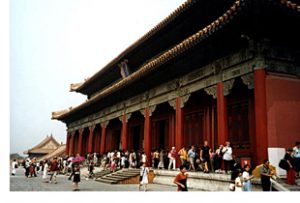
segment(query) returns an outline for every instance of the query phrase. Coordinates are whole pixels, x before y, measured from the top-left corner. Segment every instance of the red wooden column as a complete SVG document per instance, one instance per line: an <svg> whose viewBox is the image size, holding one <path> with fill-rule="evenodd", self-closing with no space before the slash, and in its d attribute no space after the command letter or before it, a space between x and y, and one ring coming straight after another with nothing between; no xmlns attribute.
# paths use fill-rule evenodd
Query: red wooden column
<svg viewBox="0 0 300 203"><path fill-rule="evenodd" d="M255 127L256 125L255 132L256 150L257 164L264 162L263 161L263 160L268 158L267 148L268 148L267 126L267 117L266 96L266 82L265 84L266 76L265 69L261 68L258 68L254 70L254 86L255 108Z"/></svg>
<svg viewBox="0 0 300 203"><path fill-rule="evenodd" d="M70 142L69 151L66 151L66 154L70 155L68 156L74 155L74 133L73 131L70 135Z"/></svg>
<svg viewBox="0 0 300 203"><path fill-rule="evenodd" d="M70 134L72 134L67 132L66 146L66 155L69 155L70 141Z"/></svg>
<svg viewBox="0 0 300 203"><path fill-rule="evenodd" d="M78 150L78 154L80 154L81 156L82 150L83 145L82 147L83 141L83 133L84 129L80 129L82 130L79 130L79 135Z"/></svg>
<svg viewBox="0 0 300 203"><path fill-rule="evenodd" d="M122 117L122 133L121 138L122 148L123 150L127 150L128 144L127 146L128 134L128 128L126 115L125 113Z"/></svg>
<svg viewBox="0 0 300 203"><path fill-rule="evenodd" d="M107 124L106 123L102 123L101 126L101 142L100 153L102 156L105 151L105 144L106 132L106 128Z"/></svg>
<svg viewBox="0 0 300 203"><path fill-rule="evenodd" d="M151 123L150 112L149 107L146 107L144 113L145 120L144 123L144 150L148 160L147 165L147 166L151 166Z"/></svg>
<svg viewBox="0 0 300 203"><path fill-rule="evenodd" d="M181 107L181 99L182 98L178 97L176 99L176 105L175 122L175 146L177 153L183 146L183 128L184 130L183 123L183 111ZM176 162L176 167L178 167L180 166L180 162L179 157L177 157Z"/></svg>
<svg viewBox="0 0 300 203"><path fill-rule="evenodd" d="M223 146L228 139L228 129L227 104L226 99L223 92L224 86L225 85L221 82L220 81L217 85L217 120L218 138L218 142L219 146L221 143Z"/></svg>
<svg viewBox="0 0 300 203"><path fill-rule="evenodd" d="M93 127L89 127L89 133L88 146L88 150L87 150L89 154L93 153L93 137L95 126L91 126Z"/></svg>

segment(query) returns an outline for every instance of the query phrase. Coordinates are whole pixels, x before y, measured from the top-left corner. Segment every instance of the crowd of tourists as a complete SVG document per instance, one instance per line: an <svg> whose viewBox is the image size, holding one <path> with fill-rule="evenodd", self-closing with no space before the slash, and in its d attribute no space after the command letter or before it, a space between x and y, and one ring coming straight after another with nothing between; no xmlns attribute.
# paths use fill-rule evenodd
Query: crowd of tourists
<svg viewBox="0 0 300 203"><path fill-rule="evenodd" d="M128 168L140 168L140 185L144 185L144 189L146 192L148 181L146 177L149 172L148 163L152 163L151 167L157 169L176 170L176 161L178 156L180 160L180 172L173 182L178 185L178 191L187 191L186 181L188 176L186 171L201 171L205 173L219 173L230 174L232 183L229 190L242 191L251 191L251 179L255 178L252 174L252 169L248 162L242 168L238 159L233 154L233 150L228 140L225 144L219 146L214 152L206 140L203 145L197 148L196 146L184 147L178 150L174 147L169 150L160 149L152 150L150 159L147 157L144 151L140 150L116 150L105 153L101 156L97 153L90 154L78 161L73 160L82 157L78 154L74 156L55 157L49 160L43 160L39 161L35 158L26 158L22 163L25 173L26 178L32 178L37 177L40 173L44 182L57 184L57 174L65 174L69 176L69 180L73 180L73 191L79 190L80 174L80 168L83 166L87 167L89 172L87 178L94 178L94 172L95 166L99 167L103 170L110 170L112 173L119 169ZM287 172L287 184L295 185L295 178L299 177L300 173L300 142L296 142L295 146L287 151L283 159L285 163L285 169ZM274 174L269 165L269 161L265 160L261 166L259 171L261 179L262 187L264 191L269 191L271 187L271 183L270 179ZM12 175L15 175L18 164L15 159L12 163Z"/></svg>

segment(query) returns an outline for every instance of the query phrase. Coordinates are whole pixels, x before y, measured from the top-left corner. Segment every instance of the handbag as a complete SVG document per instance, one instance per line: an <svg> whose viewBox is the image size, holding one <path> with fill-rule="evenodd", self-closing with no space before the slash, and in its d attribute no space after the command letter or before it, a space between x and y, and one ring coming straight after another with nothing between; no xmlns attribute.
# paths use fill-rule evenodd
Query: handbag
<svg viewBox="0 0 300 203"><path fill-rule="evenodd" d="M289 165L285 159L281 159L279 163L279 167L285 170L289 170L290 166L289 168Z"/></svg>
<svg viewBox="0 0 300 203"><path fill-rule="evenodd" d="M140 174L140 178L139 181L141 182L142 181L145 170L145 167L141 176Z"/></svg>

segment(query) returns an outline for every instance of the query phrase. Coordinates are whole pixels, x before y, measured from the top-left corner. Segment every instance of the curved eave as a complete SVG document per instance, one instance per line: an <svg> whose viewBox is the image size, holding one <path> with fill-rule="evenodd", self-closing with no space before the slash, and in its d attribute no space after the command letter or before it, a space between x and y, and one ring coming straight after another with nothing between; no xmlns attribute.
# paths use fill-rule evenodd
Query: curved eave
<svg viewBox="0 0 300 203"><path fill-rule="evenodd" d="M184 12L189 8L196 2L200 0L187 0L167 17L163 20L157 25L144 35L131 45L115 58L105 66L99 71L84 82L81 86L76 89L76 92L79 92L85 94L85 88L95 80L105 73L106 72L117 63L124 58L126 54L130 53L133 50L152 37L158 32L169 24L173 21Z"/></svg>
<svg viewBox="0 0 300 203"><path fill-rule="evenodd" d="M169 61L182 54L193 47L209 37L235 18L242 10L250 0L236 0L232 6L222 15L204 28L182 41L178 44L172 48L164 52L158 56L154 58L145 64L138 68L138 70L126 78L123 79L114 85L106 89L99 93L89 100L83 103L69 111L58 116L54 119L65 121L67 117L75 113L96 102L120 89L125 86L137 80L146 75L153 70L156 69L165 63ZM281 5L291 9L299 13L300 11L300 6L292 1L282 0L277 0L276 3L280 3Z"/></svg>
<svg viewBox="0 0 300 203"><path fill-rule="evenodd" d="M155 58L154 58L147 63L138 68L138 70L127 77L123 79L114 85L106 89L99 93L89 100L85 102L74 108L68 112L54 118L58 120L64 121L66 117L94 103L116 91L125 86L135 81L144 76L151 71L159 67L165 63L184 53L184 52L188 50L207 38L214 33L220 29L226 24L230 22L241 10L240 8L245 5L245 0L236 0L232 6L222 15L204 28L200 30L191 36L182 41L178 44L172 48L164 52Z"/></svg>

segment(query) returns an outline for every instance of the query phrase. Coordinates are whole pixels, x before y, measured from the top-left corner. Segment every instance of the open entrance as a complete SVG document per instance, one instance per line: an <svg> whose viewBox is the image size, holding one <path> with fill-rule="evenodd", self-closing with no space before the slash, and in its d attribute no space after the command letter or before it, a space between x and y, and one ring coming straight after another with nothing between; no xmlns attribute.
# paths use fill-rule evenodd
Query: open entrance
<svg viewBox="0 0 300 203"><path fill-rule="evenodd" d="M85 128L83 132L82 143L82 148L81 155L84 156L87 154L88 148L88 142L89 132L89 128Z"/></svg>
<svg viewBox="0 0 300 203"><path fill-rule="evenodd" d="M101 136L101 129L100 124L97 124L94 130L93 135L93 142L92 140L93 145L92 149L94 149L91 151L96 152L100 152L100 148Z"/></svg>
<svg viewBox="0 0 300 203"><path fill-rule="evenodd" d="M215 143L214 134L214 128L215 128L213 120L214 119L213 115L213 107L215 103L215 100L205 92L202 90L192 93L188 101L185 105L184 110L184 142L183 142L186 147L193 145L198 147L202 146L204 141L206 140L209 142L209 146L213 147Z"/></svg>
<svg viewBox="0 0 300 203"><path fill-rule="evenodd" d="M139 150L144 148L143 144L144 130L144 119L143 115L139 112L136 112L132 113L131 117L128 122L128 127L129 131L128 134L128 149L131 150Z"/></svg>
<svg viewBox="0 0 300 203"><path fill-rule="evenodd" d="M151 118L151 146L152 150L161 149L169 150L175 144L174 141L174 132L175 114L175 110L167 103L158 104Z"/></svg>
<svg viewBox="0 0 300 203"><path fill-rule="evenodd" d="M235 154L238 156L244 156L251 157L251 148L253 147L254 139L255 126L254 119L254 90L249 90L245 84L244 85L240 78L235 78L234 85L230 93L227 97L227 102L228 124L228 140L230 141Z"/></svg>
<svg viewBox="0 0 300 203"><path fill-rule="evenodd" d="M121 137L121 131L122 125L121 121L117 118L111 120L108 125L107 128L107 132L105 146L105 150L106 152L114 150L120 150L121 148L121 143L120 145Z"/></svg>

